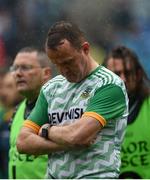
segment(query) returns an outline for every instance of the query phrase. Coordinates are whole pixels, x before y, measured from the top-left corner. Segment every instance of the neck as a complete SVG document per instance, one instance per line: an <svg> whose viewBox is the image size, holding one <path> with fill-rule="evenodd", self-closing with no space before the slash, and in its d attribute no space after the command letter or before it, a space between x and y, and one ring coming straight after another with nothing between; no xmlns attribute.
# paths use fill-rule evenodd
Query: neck
<svg viewBox="0 0 150 180"><path fill-rule="evenodd" d="M90 69L88 74L89 74L99 66L99 65L91 56L89 60L91 62L90 65L89 69Z"/></svg>
<svg viewBox="0 0 150 180"><path fill-rule="evenodd" d="M35 103L37 99L36 97L36 99L32 100L34 99L31 100L27 99L26 102L27 105L30 105L35 104Z"/></svg>
<svg viewBox="0 0 150 180"><path fill-rule="evenodd" d="M24 96L27 100L27 101L32 103L33 102L37 99L39 92L33 92L29 91L31 92L27 92L23 94Z"/></svg>

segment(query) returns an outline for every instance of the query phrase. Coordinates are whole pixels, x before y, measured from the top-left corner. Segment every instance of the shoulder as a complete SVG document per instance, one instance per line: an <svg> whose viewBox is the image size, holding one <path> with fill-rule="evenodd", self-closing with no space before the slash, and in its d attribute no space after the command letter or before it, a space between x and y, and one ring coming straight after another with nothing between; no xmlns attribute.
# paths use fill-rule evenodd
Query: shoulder
<svg viewBox="0 0 150 180"><path fill-rule="evenodd" d="M103 66L100 66L96 72L95 74L98 80L98 84L99 84L97 91L99 91L103 90L110 93L111 92L115 92L116 94L119 90L120 93L122 91L125 97L127 103L128 101L128 97L126 88L124 83L122 79L117 75L108 69Z"/></svg>
<svg viewBox="0 0 150 180"><path fill-rule="evenodd" d="M97 80L98 78L99 88L101 88L108 85L114 85L118 86L124 91L126 91L125 85L122 79L117 75L108 69L103 66L102 67L101 65L95 73L96 78Z"/></svg>
<svg viewBox="0 0 150 180"><path fill-rule="evenodd" d="M42 87L43 92L45 89L48 89L60 84L63 84L61 83L66 81L65 77L61 76L63 75L59 75L55 77L46 82Z"/></svg>
<svg viewBox="0 0 150 180"><path fill-rule="evenodd" d="M49 96L53 96L53 94L54 94L56 90L63 88L67 83L68 85L68 82L65 77L61 76L63 75L59 75L53 78L48 81L43 85L41 90L45 97Z"/></svg>
<svg viewBox="0 0 150 180"><path fill-rule="evenodd" d="M26 99L22 101L17 105L15 106L12 118L14 118L14 117L19 110L20 108L24 108L26 105Z"/></svg>
<svg viewBox="0 0 150 180"><path fill-rule="evenodd" d="M102 80L103 84L103 85L112 84L110 83L115 84L119 84L123 82L121 79L121 78L111 71L103 66L100 66L100 67L96 73L97 76Z"/></svg>
<svg viewBox="0 0 150 180"><path fill-rule="evenodd" d="M150 96L149 96L144 99L144 103L148 105L149 107L150 105Z"/></svg>
<svg viewBox="0 0 150 180"><path fill-rule="evenodd" d="M150 103L150 94L147 98L147 99Z"/></svg>
<svg viewBox="0 0 150 180"><path fill-rule="evenodd" d="M26 99L22 101L17 105L16 105L13 111L13 113L10 120L9 127L10 129L12 125L12 123L14 120L17 114L20 110L21 108L25 108L26 104Z"/></svg>

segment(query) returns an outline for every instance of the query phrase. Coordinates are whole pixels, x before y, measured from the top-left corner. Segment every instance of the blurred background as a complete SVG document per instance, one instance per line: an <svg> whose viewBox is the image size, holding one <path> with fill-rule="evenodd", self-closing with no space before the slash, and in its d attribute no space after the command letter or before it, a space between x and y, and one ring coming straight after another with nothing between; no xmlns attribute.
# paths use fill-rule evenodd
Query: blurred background
<svg viewBox="0 0 150 180"><path fill-rule="evenodd" d="M31 45L43 48L45 40L49 27L55 22L61 20L69 20L79 24L81 28L85 31L92 46L92 53L97 61L101 63L107 51L117 44L124 44L136 51L140 58L141 62L149 77L150 77L150 65L149 61L150 55L150 43L149 39L150 31L150 15L149 11L150 7L150 0L43 0L12 0L0 0L0 68L6 68L10 66L18 50L23 47Z"/></svg>

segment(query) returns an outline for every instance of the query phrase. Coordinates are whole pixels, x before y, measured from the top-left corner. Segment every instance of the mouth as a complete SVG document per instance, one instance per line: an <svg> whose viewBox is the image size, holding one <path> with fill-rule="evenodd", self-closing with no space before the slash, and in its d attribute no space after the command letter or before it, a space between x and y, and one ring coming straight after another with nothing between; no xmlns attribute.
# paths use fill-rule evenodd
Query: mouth
<svg viewBox="0 0 150 180"><path fill-rule="evenodd" d="M26 81L25 80L16 80L17 87L18 86L26 84Z"/></svg>

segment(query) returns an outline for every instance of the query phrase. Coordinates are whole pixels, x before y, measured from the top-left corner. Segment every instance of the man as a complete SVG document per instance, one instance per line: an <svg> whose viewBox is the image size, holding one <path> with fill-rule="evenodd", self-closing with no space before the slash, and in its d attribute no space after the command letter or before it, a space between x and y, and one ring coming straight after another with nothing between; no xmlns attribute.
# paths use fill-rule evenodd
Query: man
<svg viewBox="0 0 150 180"><path fill-rule="evenodd" d="M46 178L55 178L59 179L64 178L114 178L118 177L120 162L120 144L121 144L126 124L127 110L127 97L125 87L123 82L120 78L110 71L103 67L98 65L96 61L90 56L89 49L89 45L80 29L72 23L62 21L56 23L50 28L46 42L46 51L53 64L55 64L61 74L44 85L40 93L36 106L24 124L17 141L18 152L38 155L41 154L50 154Z"/></svg>
<svg viewBox="0 0 150 180"><path fill-rule="evenodd" d="M121 173L120 178L127 178L146 179L150 179L150 140L149 135L150 137L149 129L150 119L150 87L149 89L150 82L142 67L139 62L137 55L130 49L124 46L118 46L111 51L106 58L104 63L106 67L113 71L121 77L124 81L126 85L129 97L129 111L127 131L125 137L122 147L122 160Z"/></svg>
<svg viewBox="0 0 150 180"><path fill-rule="evenodd" d="M0 110L0 163L0 172L1 170L0 177L2 179L7 179L8 177L8 165L9 139L9 123L15 108L18 103L21 102L22 98L20 94L19 94L17 90L15 81L12 73L8 72L3 76L1 83L1 88L0 99L2 107Z"/></svg>
<svg viewBox="0 0 150 180"><path fill-rule="evenodd" d="M16 56L12 66L10 69L14 75L16 81L17 89L21 95L25 96L25 100L18 106L12 121L10 139L10 145L11 147L9 153L10 157L9 164L9 178L14 179L35 179L44 178L46 170L48 157L46 155L40 156L36 156L21 154L17 151L16 144L16 140L21 127L24 121L28 116L35 105L41 86L49 79L51 78L51 74L50 63L45 53L34 48L26 47L19 51ZM32 146L33 141L29 146Z"/></svg>

